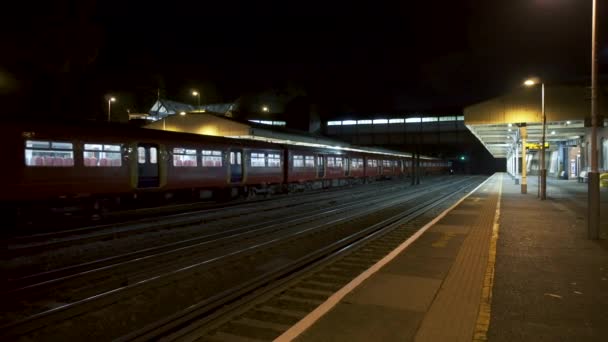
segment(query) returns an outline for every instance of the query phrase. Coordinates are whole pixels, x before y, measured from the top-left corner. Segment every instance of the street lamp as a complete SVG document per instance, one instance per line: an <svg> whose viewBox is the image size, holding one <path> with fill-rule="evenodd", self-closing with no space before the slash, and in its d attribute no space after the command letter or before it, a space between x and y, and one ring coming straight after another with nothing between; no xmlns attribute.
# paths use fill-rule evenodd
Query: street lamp
<svg viewBox="0 0 608 342"><path fill-rule="evenodd" d="M545 87L544 82L541 82L541 100L542 122L542 134L541 149L540 162L541 166L540 173L540 185L539 183L540 191L540 196L541 200L546 200L546 177L545 154L545 148L546 126L545 101ZM530 87L535 85L539 83L539 79L527 79L524 83L524 85Z"/></svg>
<svg viewBox="0 0 608 342"><path fill-rule="evenodd" d="M109 97L108 100L108 122L112 121L111 120L111 104L116 101L116 98L114 97Z"/></svg>
<svg viewBox="0 0 608 342"><path fill-rule="evenodd" d="M599 203L600 199L598 166L597 143L597 128L598 124L597 103L597 53L596 30L596 19L597 15L596 6L596 0L592 0L592 25L591 58L591 117L592 121L591 142L591 169L588 175L588 238L593 239L599 239L599 232L600 210Z"/></svg>
<svg viewBox="0 0 608 342"><path fill-rule="evenodd" d="M263 112L267 112L269 111L269 107L265 105L263 107L262 105L262 110Z"/></svg>
<svg viewBox="0 0 608 342"><path fill-rule="evenodd" d="M197 97L197 111L200 111L200 93L198 91L194 90L193 92L192 90L192 95Z"/></svg>

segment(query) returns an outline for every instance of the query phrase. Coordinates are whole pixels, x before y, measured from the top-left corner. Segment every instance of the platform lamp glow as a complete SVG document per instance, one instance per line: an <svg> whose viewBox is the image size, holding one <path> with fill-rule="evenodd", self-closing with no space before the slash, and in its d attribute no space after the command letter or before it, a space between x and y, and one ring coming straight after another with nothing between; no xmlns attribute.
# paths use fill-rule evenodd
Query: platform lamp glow
<svg viewBox="0 0 608 342"><path fill-rule="evenodd" d="M193 90L195 91L192 91L192 95L196 97L197 97L197 111L200 111L200 94L197 90Z"/></svg>
<svg viewBox="0 0 608 342"><path fill-rule="evenodd" d="M263 106L262 107L262 111L265 112L269 112L269 107L265 105Z"/></svg>
<svg viewBox="0 0 608 342"><path fill-rule="evenodd" d="M111 120L111 106L112 102L116 102L116 98L111 96L108 99L108 116L107 118L109 123Z"/></svg>

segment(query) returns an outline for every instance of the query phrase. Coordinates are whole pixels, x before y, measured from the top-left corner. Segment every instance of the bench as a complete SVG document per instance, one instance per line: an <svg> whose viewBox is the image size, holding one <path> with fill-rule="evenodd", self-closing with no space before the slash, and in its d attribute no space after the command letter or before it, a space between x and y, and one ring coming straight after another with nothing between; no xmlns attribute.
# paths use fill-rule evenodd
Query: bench
<svg viewBox="0 0 608 342"><path fill-rule="evenodd" d="M578 180L579 184L581 182L586 183L588 182L588 178L587 171L582 171L579 175Z"/></svg>

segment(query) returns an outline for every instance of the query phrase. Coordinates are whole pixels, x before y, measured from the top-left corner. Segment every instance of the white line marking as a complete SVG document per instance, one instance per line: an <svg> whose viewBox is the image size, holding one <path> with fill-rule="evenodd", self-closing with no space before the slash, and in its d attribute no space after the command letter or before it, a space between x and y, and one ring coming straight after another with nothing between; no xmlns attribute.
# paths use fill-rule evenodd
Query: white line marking
<svg viewBox="0 0 608 342"><path fill-rule="evenodd" d="M339 301L352 291L368 278L373 275L415 241L427 230L440 220L463 201L495 176L495 175L487 179L453 205L420 229L404 242L378 262L362 273L331 296L327 300L281 335L273 341L284 342L291 341L301 334L335 306L337 305Z"/></svg>

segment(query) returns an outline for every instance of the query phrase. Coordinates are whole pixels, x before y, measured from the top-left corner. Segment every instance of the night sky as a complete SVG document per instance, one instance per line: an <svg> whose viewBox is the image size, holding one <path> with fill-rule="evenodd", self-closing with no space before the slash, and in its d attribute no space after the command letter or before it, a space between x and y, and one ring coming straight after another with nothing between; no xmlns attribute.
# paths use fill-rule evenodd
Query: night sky
<svg viewBox="0 0 608 342"><path fill-rule="evenodd" d="M398 5L376 1L364 4L305 1L295 2L173 1L165 4L158 2L94 1L53 1L46 4L26 3L2 14L2 51L0 58L0 93L5 115L56 116L91 118L103 116L106 93L120 98L117 110L148 111L160 87L163 97L191 103L190 88L202 89L202 103L231 102L241 95L276 89L300 89L317 105L326 118L345 112L390 112L458 108L491 97L518 86L522 79L535 74L550 82L586 81L590 72L591 0L463 0L459 1L400 1ZM599 1L599 32L608 32L608 12L604 1ZM604 71L608 54L606 34L600 34L600 72Z"/></svg>

